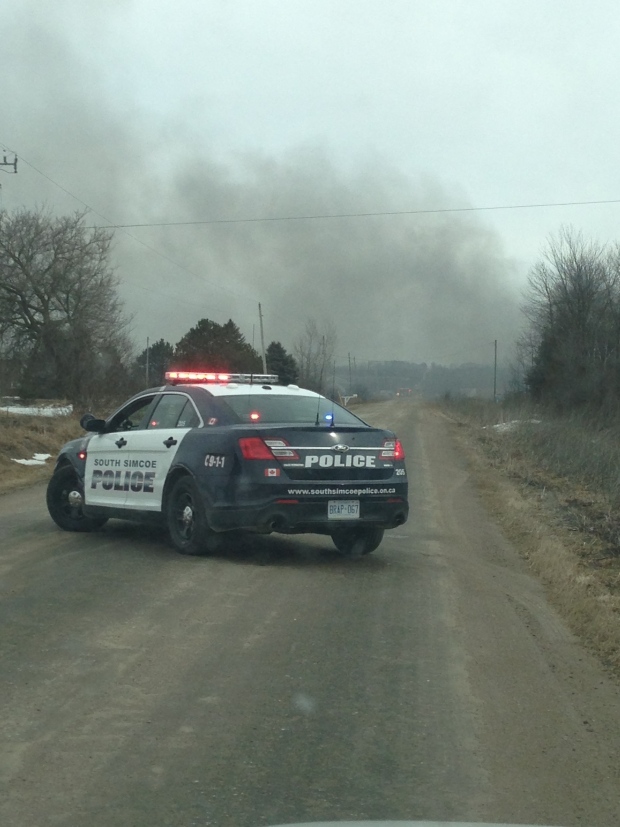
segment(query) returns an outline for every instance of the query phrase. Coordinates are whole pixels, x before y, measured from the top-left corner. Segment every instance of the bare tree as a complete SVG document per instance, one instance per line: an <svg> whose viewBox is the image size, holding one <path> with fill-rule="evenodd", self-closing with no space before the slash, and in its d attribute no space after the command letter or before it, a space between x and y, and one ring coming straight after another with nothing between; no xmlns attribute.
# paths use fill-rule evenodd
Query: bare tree
<svg viewBox="0 0 620 827"><path fill-rule="evenodd" d="M337 339L337 332L333 322L326 320L319 325L315 319L309 318L306 322L304 331L295 343L293 349L299 370L299 381L303 386L323 394L329 385L332 375Z"/></svg>
<svg viewBox="0 0 620 827"><path fill-rule="evenodd" d="M61 396L75 400L96 392L97 384L111 381L125 365L131 348L127 331L127 324L117 292L118 281L108 261L112 234L107 228L86 228L83 212L57 218L43 210L34 211L21 210L11 214L0 212L0 330L10 344L9 351L20 354L23 361L21 381L27 394L33 396Z"/></svg>
<svg viewBox="0 0 620 827"><path fill-rule="evenodd" d="M609 376L617 374L620 363L620 259L617 252L595 243L585 241L580 233L564 228L556 238L551 238L543 259L535 267L530 275L525 311L531 325L521 344L528 342L532 363L526 375L526 381L534 396L565 407L581 404L600 405L609 393Z"/></svg>

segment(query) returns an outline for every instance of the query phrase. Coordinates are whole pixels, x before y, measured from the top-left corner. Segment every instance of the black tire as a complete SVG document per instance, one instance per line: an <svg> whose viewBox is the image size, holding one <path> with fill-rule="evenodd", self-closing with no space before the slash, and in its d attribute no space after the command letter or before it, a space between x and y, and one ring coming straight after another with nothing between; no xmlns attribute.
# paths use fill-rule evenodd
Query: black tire
<svg viewBox="0 0 620 827"><path fill-rule="evenodd" d="M72 467L64 466L55 471L48 484L46 497L47 507L50 515L56 524L65 531L88 532L96 530L107 522L107 518L103 517L97 518L86 516L83 511L84 495L83 484Z"/></svg>
<svg viewBox="0 0 620 827"><path fill-rule="evenodd" d="M180 553L188 555L203 555L216 551L221 544L220 536L214 532L209 527L203 502L195 482L190 476L182 476L175 482L167 498L166 511L166 522L173 545Z"/></svg>
<svg viewBox="0 0 620 827"><path fill-rule="evenodd" d="M362 526L344 527L335 530L332 534L332 539L338 551L342 554L349 557L356 557L368 554L377 549L383 539L384 529L373 526Z"/></svg>

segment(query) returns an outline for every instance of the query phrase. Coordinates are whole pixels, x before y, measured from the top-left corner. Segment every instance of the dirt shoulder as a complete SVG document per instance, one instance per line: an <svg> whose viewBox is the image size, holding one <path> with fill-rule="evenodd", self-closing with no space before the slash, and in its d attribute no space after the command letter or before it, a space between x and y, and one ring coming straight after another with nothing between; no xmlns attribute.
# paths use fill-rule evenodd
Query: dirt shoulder
<svg viewBox="0 0 620 827"><path fill-rule="evenodd" d="M62 445L69 440L77 437L83 432L80 427L78 417L70 416L47 417L5 413L0 411L0 495L48 479L52 471L55 458ZM16 459L31 459L34 454L51 454L45 465L25 465L15 462Z"/></svg>
<svg viewBox="0 0 620 827"><path fill-rule="evenodd" d="M620 676L620 516L610 509L604 498L564 477L553 474L504 442L502 433L462 419L456 413L428 407L429 414L446 420L456 442L469 460L470 470L485 505L543 583L549 597L571 628L608 668Z"/></svg>

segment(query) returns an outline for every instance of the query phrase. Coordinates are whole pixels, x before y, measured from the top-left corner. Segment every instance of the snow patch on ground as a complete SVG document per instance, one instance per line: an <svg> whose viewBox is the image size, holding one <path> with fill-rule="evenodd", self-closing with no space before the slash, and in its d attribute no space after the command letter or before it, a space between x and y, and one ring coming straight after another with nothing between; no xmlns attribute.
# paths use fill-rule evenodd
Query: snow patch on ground
<svg viewBox="0 0 620 827"><path fill-rule="evenodd" d="M65 406L34 406L8 405L0 407L0 412L10 414L52 417L65 416L71 414L73 410L73 406L69 405Z"/></svg>
<svg viewBox="0 0 620 827"><path fill-rule="evenodd" d="M507 432L513 430L520 425L527 424L540 424L542 420L534 419L527 420L514 420L497 424L490 427L497 432ZM484 430L488 426L483 426Z"/></svg>
<svg viewBox="0 0 620 827"><path fill-rule="evenodd" d="M12 459L12 461L22 465L29 466L41 466L45 465L47 460L51 457L51 454L35 453L31 459Z"/></svg>

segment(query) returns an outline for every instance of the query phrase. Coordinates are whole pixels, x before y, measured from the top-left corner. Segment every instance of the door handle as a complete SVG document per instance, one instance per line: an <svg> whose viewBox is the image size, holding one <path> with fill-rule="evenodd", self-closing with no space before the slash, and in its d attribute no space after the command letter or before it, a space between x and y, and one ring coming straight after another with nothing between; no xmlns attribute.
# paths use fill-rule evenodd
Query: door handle
<svg viewBox="0 0 620 827"><path fill-rule="evenodd" d="M115 443L119 449L123 447L127 444L127 441L122 437L118 440Z"/></svg>
<svg viewBox="0 0 620 827"><path fill-rule="evenodd" d="M162 442L168 448L172 447L172 446L177 444L177 440L172 437L170 437Z"/></svg>

